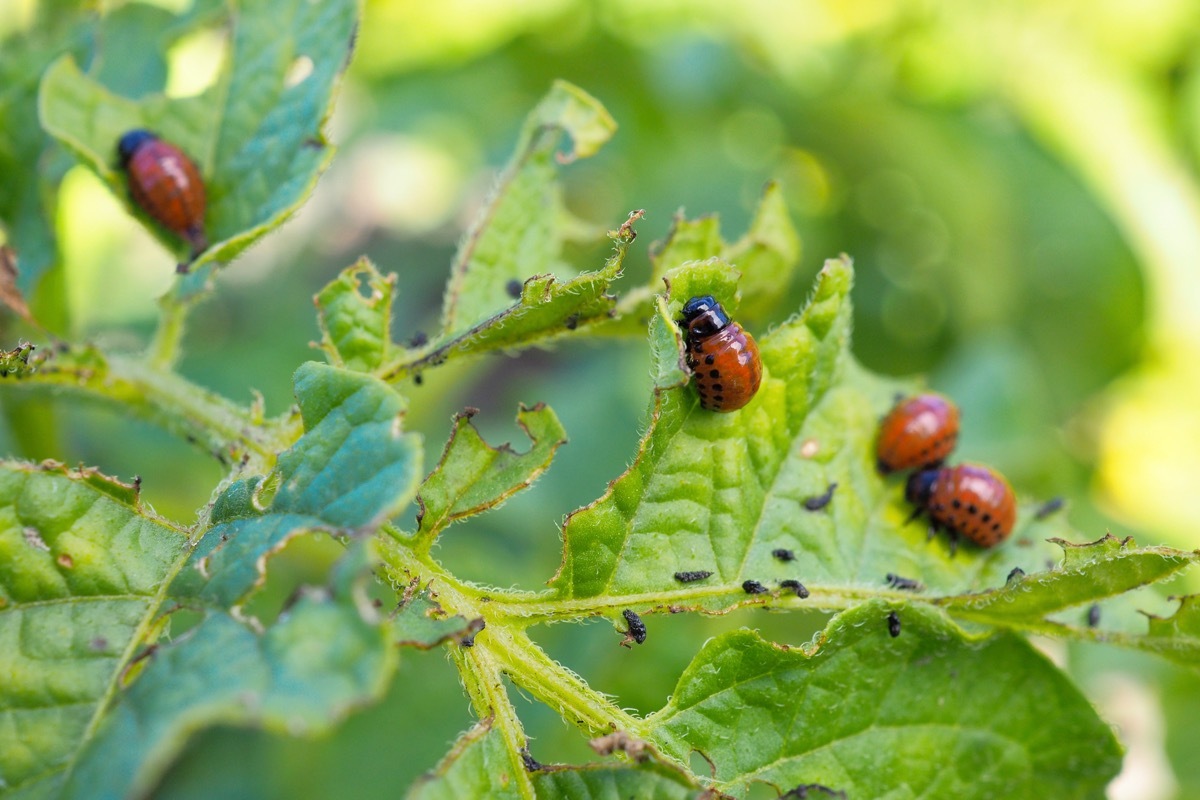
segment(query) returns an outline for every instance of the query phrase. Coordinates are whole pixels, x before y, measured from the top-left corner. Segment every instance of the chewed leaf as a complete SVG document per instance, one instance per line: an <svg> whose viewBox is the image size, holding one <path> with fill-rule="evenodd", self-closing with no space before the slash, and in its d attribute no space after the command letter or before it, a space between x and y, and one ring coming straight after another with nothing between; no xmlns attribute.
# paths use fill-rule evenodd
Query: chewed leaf
<svg viewBox="0 0 1200 800"><path fill-rule="evenodd" d="M425 775L414 784L407 795L408 800L458 800L462 798L494 798L501 800L528 797L530 778L508 749L501 734L492 728L492 721L488 717L462 735L435 770Z"/></svg>
<svg viewBox="0 0 1200 800"><path fill-rule="evenodd" d="M547 469L557 448L566 442L566 432L552 410L540 404L531 409L522 406L518 413L517 422L533 444L525 453L517 453L507 443L495 448L486 443L471 423L475 409L456 415L454 429L441 460L422 485L419 496L420 506L418 536L422 547L428 547L439 533L455 520L491 508L529 485Z"/></svg>
<svg viewBox="0 0 1200 800"><path fill-rule="evenodd" d="M763 319L776 309L787 291L799 263L800 241L788 214L781 189L774 181L766 186L758 209L748 231L737 242L726 242L721 236L719 218L713 214L691 219L677 214L665 240L655 243L651 249L652 276L649 285L629 292L618 304L618 317L599 330L604 334L640 335L652 310L653 293L662 290L662 280L686 265L716 259L729 264L740 278L738 289L742 316L750 322ZM672 291L673 297L687 299L679 291Z"/></svg>
<svg viewBox="0 0 1200 800"><path fill-rule="evenodd" d="M617 230L609 233L615 244L615 252L600 270L585 272L563 283L548 275L539 275L527 280L522 287L520 298L515 302L510 298L506 301L509 307L469 329L431 343L426 352L415 357L406 357L387 366L380 372L387 381L397 380L453 358L544 342L608 319L616 300L607 293L610 286L621 274L627 251L636 236L633 225L644 213L637 210Z"/></svg>
<svg viewBox="0 0 1200 800"><path fill-rule="evenodd" d="M401 645L429 649L453 638L463 643L472 642L473 636L485 627L481 618L468 619L460 615L452 615L445 611L435 598L435 594L429 586L420 589L416 582L410 585L401 605L392 621L397 643Z"/></svg>
<svg viewBox="0 0 1200 800"><path fill-rule="evenodd" d="M555 164L593 155L612 135L617 125L597 100L569 83L558 81L525 121L517 148L486 207L464 241L454 262L446 294L443 315L443 336L461 334L510 305L509 283L523 284L531 275L547 276L558 268L562 242L562 199ZM563 134L569 136L573 146L564 154L557 152Z"/></svg>
<svg viewBox="0 0 1200 800"><path fill-rule="evenodd" d="M845 792L847 797L884 797L904 786L909 796L963 800L1003 797L1089 798L1099 796L1120 767L1120 750L1111 730L1076 687L1021 637L1005 632L974 640L934 610L872 601L836 616L810 647L802 649L770 644L751 631L734 631L708 641L681 677L668 705L648 719L653 738L668 754L685 761L694 748L712 764L720 790L741 793L760 780L783 789L813 782ZM1039 698L1036 703L1009 702L1016 696Z"/></svg>
<svg viewBox="0 0 1200 800"><path fill-rule="evenodd" d="M242 6L230 17L233 28L228 66L213 87L197 97L176 99L152 93L137 101L128 100L80 71L71 58L60 59L44 75L38 99L43 126L93 169L120 199L127 196L124 179L116 170L116 144L123 134L134 128L150 129L180 147L198 163L207 188L208 206L204 227L211 246L191 264L193 274L183 280L177 290L185 295L203 288L214 263L225 263L291 215L307 197L333 153L322 132L335 89L350 51L359 6L352 0L311 3L301 0L267 0ZM186 259L189 248L130 204L130 208L181 261Z"/></svg>
<svg viewBox="0 0 1200 800"><path fill-rule="evenodd" d="M413 499L421 471L422 448L418 434L404 433L401 424L404 401L392 388L373 377L312 363L302 366L295 375L295 389L306 431L293 448L279 456L277 474L269 481L236 481L216 500L212 526L203 536L171 591L177 597L193 596L225 608L234 605L263 582L266 558L296 536L314 529L343 534L371 533ZM261 495L277 486L264 510Z"/></svg>
<svg viewBox="0 0 1200 800"><path fill-rule="evenodd" d="M993 590L947 598L942 605L950 614L972 620L1011 624L1022 618L1041 619L1059 610L1117 595L1166 578L1200 560L1200 553L1181 551L1165 547L1137 548L1130 539L1120 540L1110 534L1091 544L1077 545L1058 539L1051 540L1062 547L1065 556L1061 564L1051 570L1020 576Z"/></svg>
<svg viewBox="0 0 1200 800"><path fill-rule="evenodd" d="M800 259L801 249L800 240L788 213L782 190L773 180L767 184L759 207L749 229L741 239L726 246L720 255L734 265L742 275L741 290L743 297L742 314L751 319L760 319L777 307L780 299L785 296Z"/></svg>
<svg viewBox="0 0 1200 800"><path fill-rule="evenodd" d="M394 272L384 277L366 257L346 269L314 297L318 312L318 319L322 333L322 347L334 365L357 371L374 372L389 358L391 315L397 277Z"/></svg>
<svg viewBox="0 0 1200 800"><path fill-rule="evenodd" d="M119 482L53 465L44 468L6 462L0 470L0 644L0 710L0 769L5 791L45 797L54 792L71 766L93 720L125 666L132 645L159 610L161 587L186 556L187 536L122 495ZM112 491L98 489L102 480L108 480Z"/></svg>
<svg viewBox="0 0 1200 800"><path fill-rule="evenodd" d="M148 658L149 664L106 717L84 749L64 788L66 796L142 797L152 789L173 758L195 732L211 725L259 726L301 736L323 733L357 707L381 698L395 665L396 655L388 625L381 625L374 609L360 599L362 582L371 578L352 551L346 561L354 569L342 569L331 592L314 591L301 598L277 623L262 633L224 613L215 610L183 638L160 647ZM362 540L356 546L365 548L371 540Z"/></svg>
<svg viewBox="0 0 1200 800"><path fill-rule="evenodd" d="M671 301L660 303L649 329L657 374L649 425L633 466L597 502L572 514L564 526L564 562L552 582L560 598L619 597L653 592L664 605L719 611L744 603L797 602L781 583L798 580L813 593L885 589L885 575L897 573L923 583L932 595L949 595L1000 586L1013 566L1036 571L1055 549L1040 542L1053 535L1073 535L1061 518L1038 520L1024 507L1010 543L988 551L965 547L954 559L944 538L927 543L924 525L906 522L912 508L903 500L903 481L878 476L873 448L880 419L905 385L866 373L849 353L851 267L846 259L827 261L805 311L759 339L765 373L758 395L740 411L722 414L701 410L693 388L681 384L680 333L673 317L686 297L707 292L724 303L736 299L728 280L731 270L720 261L693 262L667 273ZM673 575L696 571L714 573L703 585L681 586ZM750 596L742 588L749 579L771 591ZM783 561L774 552L787 551L791 558Z"/></svg>

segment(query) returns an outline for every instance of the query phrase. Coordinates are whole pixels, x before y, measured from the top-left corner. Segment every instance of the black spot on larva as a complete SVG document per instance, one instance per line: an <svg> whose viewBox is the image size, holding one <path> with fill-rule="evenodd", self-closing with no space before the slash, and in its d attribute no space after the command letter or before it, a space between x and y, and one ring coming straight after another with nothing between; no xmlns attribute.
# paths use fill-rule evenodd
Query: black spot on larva
<svg viewBox="0 0 1200 800"><path fill-rule="evenodd" d="M752 580L745 580L742 585L743 590L748 594L758 594L767 593L769 590L759 582Z"/></svg>
<svg viewBox="0 0 1200 800"><path fill-rule="evenodd" d="M992 524L991 529L994 531L999 532L1001 528L1000 522L996 522Z"/></svg>
<svg viewBox="0 0 1200 800"><path fill-rule="evenodd" d="M968 505L967 509L968 513L973 515L978 514L979 508L973 503Z"/></svg>
<svg viewBox="0 0 1200 800"><path fill-rule="evenodd" d="M682 571L674 573L674 579L681 583L689 583L706 579L713 574L711 571Z"/></svg>
<svg viewBox="0 0 1200 800"><path fill-rule="evenodd" d="M960 500L956 498L952 500L952 506L957 509L957 508L961 508L962 504Z"/></svg>
<svg viewBox="0 0 1200 800"><path fill-rule="evenodd" d="M772 551L772 556L781 561L788 562L794 560L795 556L793 550L782 548L777 548Z"/></svg>
<svg viewBox="0 0 1200 800"><path fill-rule="evenodd" d="M720 372L716 369L712 369L709 373L709 377L716 379L720 377Z"/></svg>
<svg viewBox="0 0 1200 800"><path fill-rule="evenodd" d="M717 392L723 391L723 385L720 383L714 383L712 386L713 390Z"/></svg>
<svg viewBox="0 0 1200 800"><path fill-rule="evenodd" d="M723 403L725 398L721 395L715 395L713 399L715 403Z"/></svg>
<svg viewBox="0 0 1200 800"><path fill-rule="evenodd" d="M989 523L991 520L991 516L989 512L984 512L981 518L983 523Z"/></svg>
<svg viewBox="0 0 1200 800"><path fill-rule="evenodd" d="M933 510L937 512L941 512L945 510L945 505L941 503L934 503Z"/></svg>
<svg viewBox="0 0 1200 800"><path fill-rule="evenodd" d="M715 360L715 354L710 354L705 357L705 364L710 366L714 364Z"/></svg>
<svg viewBox="0 0 1200 800"><path fill-rule="evenodd" d="M888 631L891 637L895 638L899 636L901 631L901 624L899 616L895 611L890 611L887 619Z"/></svg>

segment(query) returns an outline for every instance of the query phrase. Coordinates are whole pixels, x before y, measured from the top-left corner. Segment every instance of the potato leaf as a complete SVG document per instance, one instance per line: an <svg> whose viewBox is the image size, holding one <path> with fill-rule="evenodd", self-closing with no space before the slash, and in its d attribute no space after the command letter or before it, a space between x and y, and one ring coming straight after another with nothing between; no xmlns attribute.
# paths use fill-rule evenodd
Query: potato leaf
<svg viewBox="0 0 1200 800"><path fill-rule="evenodd" d="M199 96L175 99L156 93L131 101L83 73L70 57L60 59L48 69L41 82L39 104L42 126L92 168L119 198L127 198L125 182L116 165L116 145L122 134L134 128L150 129L183 149L196 161L207 186L208 206L205 227L210 247L190 264L192 274L183 278L176 290L184 296L203 290L214 264L225 263L288 218L304 202L333 154L323 129L340 76L350 53L359 5L351 0L311 3L301 0L256 0L231 9L232 35L228 64L215 84ZM188 247L130 203L129 207L180 261L188 261Z"/></svg>
<svg viewBox="0 0 1200 800"><path fill-rule="evenodd" d="M818 783L846 793L848 797L916 797L961 800L1003 797L1089 798L1099 796L1120 767L1120 750L1112 731L1068 678L1019 636L1004 632L972 639L933 609L876 601L839 614L808 648L791 648L770 643L748 630L733 631L708 641L681 677L668 705L650 718L653 739L669 754L684 761L694 748L712 764L719 789L740 794L760 780L784 790L800 784ZM888 614L898 615L898 635L890 636ZM1011 702L1015 697L1037 698L1037 702Z"/></svg>

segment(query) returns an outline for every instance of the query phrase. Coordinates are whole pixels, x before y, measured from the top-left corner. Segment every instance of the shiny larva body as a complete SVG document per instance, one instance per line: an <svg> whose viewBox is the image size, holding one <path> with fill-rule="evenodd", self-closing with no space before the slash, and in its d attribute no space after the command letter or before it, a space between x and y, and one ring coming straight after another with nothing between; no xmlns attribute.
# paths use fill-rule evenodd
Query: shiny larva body
<svg viewBox="0 0 1200 800"><path fill-rule="evenodd" d="M752 336L737 323L730 320L720 305L710 295L691 298L684 307L680 324L685 329L687 345L687 362L694 374L701 407L709 411L728 412L737 410L748 404L760 387L762 376L762 365L758 347Z"/></svg>
<svg viewBox="0 0 1200 800"><path fill-rule="evenodd" d="M945 397L930 393L909 398L898 403L881 422L876 451L878 471L884 474L903 470L927 467L939 464L951 454L957 442L959 432L960 416L957 407Z"/></svg>
<svg viewBox="0 0 1200 800"><path fill-rule="evenodd" d="M194 257L208 247L204 229L204 219L206 211L206 190L197 166L182 150L148 131L134 129L123 136L118 145L119 162L127 174L130 194L133 201L153 219L188 242Z"/></svg>
<svg viewBox="0 0 1200 800"><path fill-rule="evenodd" d="M982 547L992 547L1007 539L1012 532L1016 516L1016 499L1012 488L1000 474L984 465L963 464L952 467L922 470L910 476L906 489L906 496L919 510L928 514L931 522L931 530L944 529L950 534L953 544L961 535Z"/></svg>

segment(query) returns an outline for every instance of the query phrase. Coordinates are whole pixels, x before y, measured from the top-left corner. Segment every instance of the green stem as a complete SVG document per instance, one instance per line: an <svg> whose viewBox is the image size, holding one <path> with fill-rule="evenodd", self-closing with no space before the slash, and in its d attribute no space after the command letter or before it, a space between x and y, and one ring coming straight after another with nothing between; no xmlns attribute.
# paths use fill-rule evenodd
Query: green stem
<svg viewBox="0 0 1200 800"><path fill-rule="evenodd" d="M461 669L497 669L511 678L514 682L590 735L618 730L637 731L641 722L623 711L566 667L552 659L526 635L516 615L506 614L499 603L491 600L494 593L462 584L428 556L416 554L397 539L386 535L381 537L380 554L395 585L405 585L418 576L423 583L432 580L437 588L439 602L447 612L485 620L486 626L475 639L471 659L463 660L457 654L454 661ZM483 708L500 707L499 699L488 695L498 684L462 672L463 686L477 686L482 700L474 703L480 714L488 713Z"/></svg>
<svg viewBox="0 0 1200 800"><path fill-rule="evenodd" d="M273 425L265 425L248 410L173 373L157 370L135 359L106 355L94 347L76 347L57 352L41 361L34 373L5 383L10 388L74 393L102 401L134 417L149 421L186 440L224 464L243 462L256 468L268 468L273 464L276 453L290 445L298 434L295 426L285 419Z"/></svg>
<svg viewBox="0 0 1200 800"><path fill-rule="evenodd" d="M178 360L185 331L187 316L192 304L175 298L171 293L160 299L160 317L154 336L147 349L146 362L150 368L165 372L171 369Z"/></svg>
<svg viewBox="0 0 1200 800"><path fill-rule="evenodd" d="M914 599L911 593L887 590L824 587L814 585L808 587L810 594L803 600L789 590L777 590L766 594L748 595L741 586L718 586L589 598L549 599L543 594L521 594L509 592L491 592L490 613L522 626L543 622L574 620L587 616L614 615L628 608L643 613L674 613L683 610L714 614L722 614L744 607L768 607L786 609L830 611L847 609L867 600L880 597L902 600Z"/></svg>
<svg viewBox="0 0 1200 800"><path fill-rule="evenodd" d="M498 731L505 741L509 760L509 774L515 776L515 786L520 796L532 800L536 795L521 755L522 751L527 752L527 741L520 721L504 687L502 672L487 649L480 647L467 648L459 646L451 649L452 660L459 671L464 687L478 716L482 719L491 718L492 729Z"/></svg>

